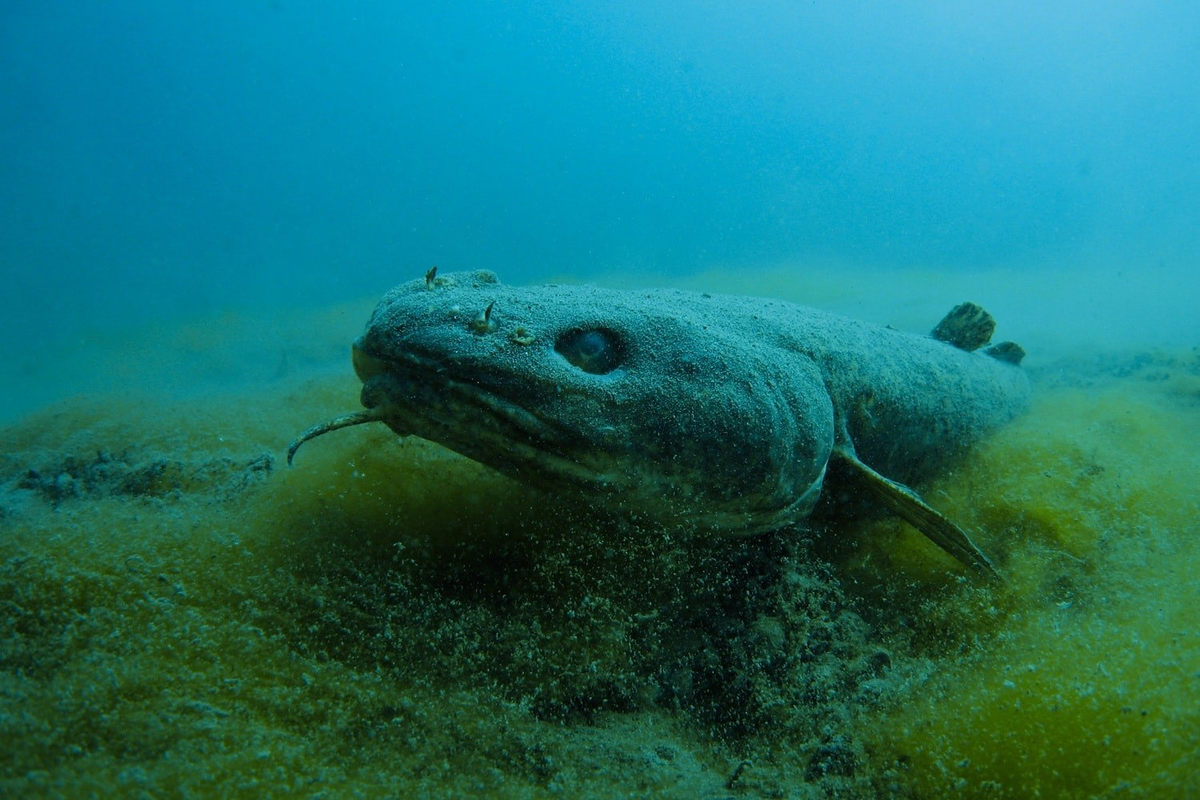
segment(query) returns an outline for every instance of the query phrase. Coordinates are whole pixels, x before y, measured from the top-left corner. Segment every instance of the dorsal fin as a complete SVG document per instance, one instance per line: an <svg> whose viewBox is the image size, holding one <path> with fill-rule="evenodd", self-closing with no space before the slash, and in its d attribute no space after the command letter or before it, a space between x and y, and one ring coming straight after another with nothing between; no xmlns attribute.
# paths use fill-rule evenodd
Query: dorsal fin
<svg viewBox="0 0 1200 800"><path fill-rule="evenodd" d="M995 328L995 322L991 315L979 305L971 302L965 302L953 308L938 324L931 333L932 337L968 352L973 351L989 343Z"/></svg>
<svg viewBox="0 0 1200 800"><path fill-rule="evenodd" d="M987 348L984 352L987 355L1002 361L1015 365L1019 365L1026 354L1024 350L1019 344L1009 341L1005 341Z"/></svg>

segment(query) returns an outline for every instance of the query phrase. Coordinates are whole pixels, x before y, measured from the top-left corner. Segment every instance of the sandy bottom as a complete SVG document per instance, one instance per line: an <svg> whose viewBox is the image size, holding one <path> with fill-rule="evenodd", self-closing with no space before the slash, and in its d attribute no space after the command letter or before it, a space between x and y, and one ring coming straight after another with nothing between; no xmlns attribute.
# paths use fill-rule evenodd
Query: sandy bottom
<svg viewBox="0 0 1200 800"><path fill-rule="evenodd" d="M311 442L288 470L281 451L300 429L358 406L347 343L364 325L373 300L309 313L239 315L98 337L5 363L14 391L0 441L0 792L11 795L147 793L410 796L481 793L509 796L789 796L1184 797L1200 793L1200 536L1200 354L1188 323L1111 280L1090 296L1073 276L809 276L783 271L694 278L692 288L776 295L906 329L925 330L957 299L979 300L1000 320L998 335L1026 345L1036 396L1032 412L979 447L955 472L921 488L924 496L971 531L1007 577L1000 587L974 580L905 525L890 519L819 519L806 529L741 540L691 540L638 526L567 497L547 499L437 447L364 426Z"/></svg>

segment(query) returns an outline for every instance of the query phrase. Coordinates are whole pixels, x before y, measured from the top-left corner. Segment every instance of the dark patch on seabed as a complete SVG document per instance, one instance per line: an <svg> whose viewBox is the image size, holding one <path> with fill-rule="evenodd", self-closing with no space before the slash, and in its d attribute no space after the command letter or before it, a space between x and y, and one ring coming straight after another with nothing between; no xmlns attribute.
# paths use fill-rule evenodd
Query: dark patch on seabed
<svg viewBox="0 0 1200 800"><path fill-rule="evenodd" d="M971 530L1007 576L1003 587L976 581L909 528L889 518L828 519L772 535L730 540L682 538L534 493L435 446L360 428L321 442L294 470L274 470L272 457L306 422L340 411L355 388L346 378L279 385L255 395L180 402L68 401L4 430L0 480L0 785L7 794L242 794L765 797L806 796L1183 796L1200 791L1200 654L1195 586L1200 438L1200 357L1193 351L1055 364L1034 372L1039 395L1030 414L983 444L953 473L921 489Z"/></svg>

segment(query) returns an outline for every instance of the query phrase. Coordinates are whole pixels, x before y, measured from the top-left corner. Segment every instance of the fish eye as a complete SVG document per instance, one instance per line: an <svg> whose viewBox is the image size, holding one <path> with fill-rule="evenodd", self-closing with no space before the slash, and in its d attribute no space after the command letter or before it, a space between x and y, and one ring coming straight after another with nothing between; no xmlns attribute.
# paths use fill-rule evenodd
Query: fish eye
<svg viewBox="0 0 1200 800"><path fill-rule="evenodd" d="M622 358L621 348L617 336L611 332L598 329L568 331L558 339L555 345L555 350L574 366L591 374L605 374L614 370L620 365Z"/></svg>

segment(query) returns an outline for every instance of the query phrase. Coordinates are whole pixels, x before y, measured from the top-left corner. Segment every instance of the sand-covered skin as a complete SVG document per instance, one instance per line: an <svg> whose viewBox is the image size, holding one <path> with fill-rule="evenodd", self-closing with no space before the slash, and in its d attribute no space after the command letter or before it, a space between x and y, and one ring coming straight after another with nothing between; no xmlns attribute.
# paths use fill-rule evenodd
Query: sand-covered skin
<svg viewBox="0 0 1200 800"><path fill-rule="evenodd" d="M696 542L540 495L432 445L366 427L343 432L303 452L303 468L282 469L282 448L306 424L346 410L358 382L349 374L316 378L285 369L219 394L185 399L162 393L62 402L3 429L0 468L0 687L0 766L5 793L213 792L402 795L445 793L719 796L937 794L959 789L981 796L1179 796L1198 790L1200 643L1196 598L1200 365L1194 350L1078 357L1034 367L1034 410L975 450L953 473L921 487L925 496L972 531L1008 578L1003 588L981 585L912 530L890 519L826 523L786 536Z"/></svg>
<svg viewBox="0 0 1200 800"><path fill-rule="evenodd" d="M476 271L412 280L387 292L355 346L354 365L364 384L361 397L373 417L399 433L427 439L553 494L571 494L661 526L681 525L687 533L746 534L774 531L808 517L822 489L835 494L853 477L826 475L834 448L848 452L893 480L906 482L946 467L957 454L1028 407L1029 385L1024 371L1012 363L934 339L765 298L661 289L618 291L587 285L511 286L488 271ZM578 337L590 337L604 364L579 360Z"/></svg>

